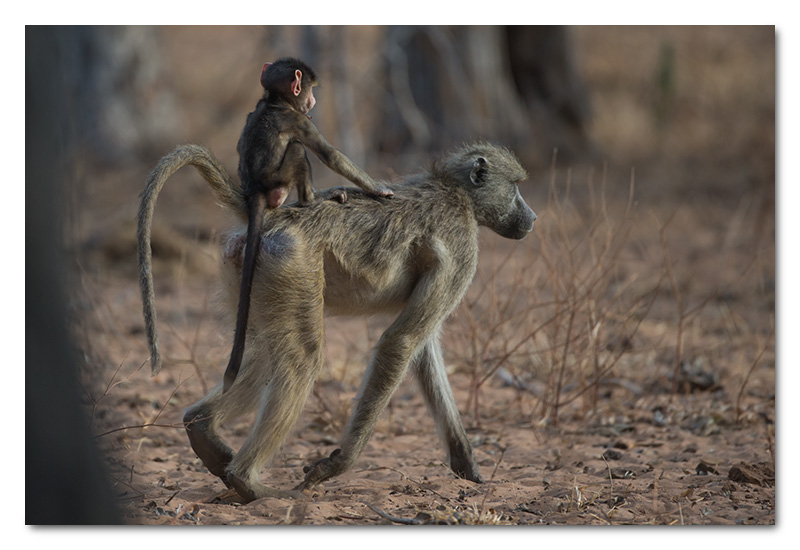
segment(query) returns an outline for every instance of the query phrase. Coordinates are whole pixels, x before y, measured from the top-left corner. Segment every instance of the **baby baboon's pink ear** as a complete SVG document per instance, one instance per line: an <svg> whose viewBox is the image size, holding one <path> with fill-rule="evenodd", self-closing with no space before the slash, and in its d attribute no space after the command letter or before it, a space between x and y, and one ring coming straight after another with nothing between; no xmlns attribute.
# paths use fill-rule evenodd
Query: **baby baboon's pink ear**
<svg viewBox="0 0 800 550"><path fill-rule="evenodd" d="M295 96L298 96L301 92L301 87L302 73L299 69L295 71L295 78L292 85L292 91Z"/></svg>

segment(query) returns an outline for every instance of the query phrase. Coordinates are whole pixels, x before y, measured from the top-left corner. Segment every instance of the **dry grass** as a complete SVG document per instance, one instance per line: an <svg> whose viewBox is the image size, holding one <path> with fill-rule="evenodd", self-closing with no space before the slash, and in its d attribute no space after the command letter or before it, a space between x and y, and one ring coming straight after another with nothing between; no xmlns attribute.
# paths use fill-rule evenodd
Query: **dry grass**
<svg viewBox="0 0 800 550"><path fill-rule="evenodd" d="M598 190L591 176L579 193L588 198L582 206L571 200L572 183L570 173L559 177L554 158L546 206L540 210L535 233L525 244L506 245L506 254L498 261L488 260L489 269L482 269L451 327L453 343L449 348L459 366L467 370L472 378L470 407L476 422L480 417L480 389L496 374L510 372L513 379L537 395L540 407L536 414L557 426L561 408L579 399L584 410L596 410L598 390L602 381L614 377L614 370L631 345L659 290L664 274L660 269L645 274L627 269L623 255L630 247L629 241L634 221L634 178L632 174L627 199L622 207L610 207L607 201L605 174L601 178ZM524 383L523 379L538 380L540 384Z"/></svg>
<svg viewBox="0 0 800 550"><path fill-rule="evenodd" d="M727 295L756 284L772 267L770 253L751 246L751 235L724 236L729 249L720 251L721 262L737 262L726 281L715 273L694 273L692 246L686 246L686 227L676 225L703 213L685 205L667 212L666 221L660 222L653 208L643 217L635 197L635 173L631 173L626 196L609 196L608 187L621 191L622 185L608 186L604 169L596 183L593 170L580 187L572 182L571 170L558 170L554 155L545 207L536 209L539 215L534 234L522 243L506 243L492 237L486 238L479 274L448 330L446 347L456 370L470 374L469 412L475 425L480 425L482 413L481 389L498 378L536 400L526 413L534 424L557 426L565 407L581 417L598 414L599 396L610 387L622 388L632 398L640 398L647 389L675 395L697 391L696 382L687 372L705 366L707 335L725 330L727 343L718 343L714 355L729 364L733 353L741 352L754 358L748 366L731 365L741 383L729 385L738 389L734 417L741 418L740 403L751 373L774 349L774 333L763 326L772 316L750 318L749 330L741 330L741 317L734 321ZM702 373L717 379L719 371ZM685 214L680 222L674 220L678 213Z"/></svg>

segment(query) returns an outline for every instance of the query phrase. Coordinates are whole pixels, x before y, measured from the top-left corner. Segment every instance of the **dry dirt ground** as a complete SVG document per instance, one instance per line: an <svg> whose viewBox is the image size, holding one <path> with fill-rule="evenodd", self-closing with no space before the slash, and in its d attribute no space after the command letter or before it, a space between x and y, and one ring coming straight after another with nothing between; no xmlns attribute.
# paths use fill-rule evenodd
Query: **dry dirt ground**
<svg viewBox="0 0 800 550"><path fill-rule="evenodd" d="M659 154L644 152L608 162L607 189L599 193L603 163L534 172L522 192L540 216L535 233L522 242L510 242L485 232L479 274L465 303L447 324L444 344L451 380L486 483L480 486L457 478L448 469L432 423L411 379L400 388L354 469L316 489L305 502L265 498L242 506L192 453L180 422L183 410L221 379L233 327L217 306L216 270L220 236L231 223L197 183L189 196L165 191L157 211L155 279L162 345L169 362L158 376L150 377L136 273L133 219L137 194L151 165L87 171L84 209L77 214L82 238L77 244L79 286L74 292L75 336L83 355L85 403L126 523L147 525L288 524L321 525L372 525L401 522L536 525L572 524L745 525L775 523L775 352L774 111L774 97L757 95L759 57L716 32L696 32L688 38L712 68L699 100L676 91L673 114L687 133L667 132ZM327 322L327 363L301 418L263 479L276 487L290 488L302 478L302 467L335 449L372 346L386 319L332 319ZM610 151L644 147L634 131L644 115L631 106L649 100L634 76L625 81L607 61L618 50L649 57L646 80L652 78L658 48L632 48L650 40L652 31L583 30L577 37L598 118L592 132ZM579 303L564 297L585 276L601 283ZM224 435L235 448L248 433L252 416L225 428ZM724 70L752 76L729 102ZM636 200L626 217L630 168L635 163ZM599 256L612 263L613 275L592 279ZM628 136L611 132L613 117L627 120ZM605 257L603 245L619 237L619 252ZM554 322L525 339L526 330L548 319ZM170 185L179 188L196 175L177 175ZM574 334L568 329L569 307L577 311ZM564 250L576 250L576 265L564 261ZM604 321L592 337L592 318ZM607 197L605 207L590 197ZM514 320L504 325L499 311ZM720 133L730 139L717 147Z"/></svg>
<svg viewBox="0 0 800 550"><path fill-rule="evenodd" d="M753 353L731 332L753 327L753 314L746 320L735 312L741 297L709 305L718 324L691 328L698 336L685 351L693 360L682 380L690 393L672 394L670 345L659 342L673 333L666 320L653 316L633 339L620 364L600 387L595 407L578 400L562 407L557 424L542 415L542 393L530 376L523 390L496 374L481 389L479 419L469 409L472 376L462 367L450 376L487 483L479 486L454 477L442 461L444 456L423 403L411 380L401 387L354 470L316 489L307 503L268 499L241 506L192 454L180 422L183 410L219 380L227 352L226 326L209 305L210 276L172 288L160 284L158 304L165 349L175 361L154 379L148 375L137 288L132 279L90 282L94 305L84 328L91 350L89 364L106 366L92 371L88 403L126 521L137 524L374 524L388 522L377 510L398 518L448 522L520 524L767 524L775 521L774 428L774 357L771 351L756 357L758 344L770 349L768 342L750 337ZM333 451L356 392L358 379L382 322L332 319L327 326L328 364L300 421L272 467L262 473L275 486L290 488L302 479L302 466ZM243 442L253 417L247 418L224 431L234 447ZM769 328L769 303L745 305ZM457 332L459 315L449 324ZM460 364L452 351L449 363Z"/></svg>

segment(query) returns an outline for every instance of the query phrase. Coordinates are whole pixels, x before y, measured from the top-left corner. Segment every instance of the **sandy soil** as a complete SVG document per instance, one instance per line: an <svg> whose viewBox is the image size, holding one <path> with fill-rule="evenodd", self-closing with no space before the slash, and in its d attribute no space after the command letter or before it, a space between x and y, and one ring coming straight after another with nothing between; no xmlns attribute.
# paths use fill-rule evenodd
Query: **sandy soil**
<svg viewBox="0 0 800 550"><path fill-rule="evenodd" d="M153 379L149 375L136 281L129 276L112 277L105 271L83 277L92 302L81 330L87 349L87 402L126 521L137 524L379 524L402 519L425 522L524 524L769 524L775 522L774 423L774 350L764 337L771 322L771 293L732 288L724 299L715 298L687 328L686 363L677 395L671 391L675 308L669 293L664 291L614 368L599 386L594 404L580 398L562 406L556 419L545 413L545 382L521 360L495 374L481 388L478 416L471 405L471 373L456 350L464 307L449 321L444 342L452 383L487 483L480 486L457 478L448 469L432 423L411 379L401 387L354 470L317 488L306 502L265 499L244 505L205 469L191 450L180 422L183 410L219 381L228 349L228 322L215 304L214 244L200 245L200 252L159 262L157 292L163 348L171 362ZM302 467L335 449L372 344L387 320L332 319L327 322L327 364L298 425L263 478L276 487L291 488L302 478ZM223 431L234 448L242 442L252 422L252 415ZM525 246L484 236L491 246ZM687 272L705 297L704 277ZM687 249L701 272L704 255ZM495 265L494 254L488 251L482 270ZM768 351L756 358L765 341Z"/></svg>

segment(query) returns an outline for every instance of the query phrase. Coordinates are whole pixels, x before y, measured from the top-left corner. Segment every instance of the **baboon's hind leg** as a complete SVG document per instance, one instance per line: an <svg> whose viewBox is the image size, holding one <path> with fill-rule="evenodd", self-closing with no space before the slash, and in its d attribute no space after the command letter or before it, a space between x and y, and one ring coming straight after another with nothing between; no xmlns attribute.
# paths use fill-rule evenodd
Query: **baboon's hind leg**
<svg viewBox="0 0 800 550"><path fill-rule="evenodd" d="M234 455L233 451L218 435L215 428L212 413L199 403L188 410L184 416L184 424L192 449L211 473L221 479L226 485L230 486L226 477L226 469Z"/></svg>
<svg viewBox="0 0 800 550"><path fill-rule="evenodd" d="M277 351L274 359L276 363L272 366L273 376L263 391L262 406L251 432L240 450L227 467L227 480L247 502L265 497L284 498L305 498L302 493L277 489L264 485L259 479L262 468L276 453L297 420L301 412L322 364L322 352L320 347L311 353L300 352L299 348L293 353Z"/></svg>
<svg viewBox="0 0 800 550"><path fill-rule="evenodd" d="M251 369L268 373L268 382L254 385L260 393L260 409L250 434L227 468L227 480L247 502L263 497L294 498L305 498L301 493L268 487L260 481L260 473L263 467L276 453L296 422L321 368L323 360L323 285L322 256L309 252L275 260L273 271L268 276L264 288L273 289L273 281L278 281L280 285L292 284L292 291L282 292L273 291L274 298L263 304L252 320L257 340L250 345L253 355ZM231 391L239 385L238 379Z"/></svg>
<svg viewBox="0 0 800 550"><path fill-rule="evenodd" d="M285 182L288 187L295 186L297 190L298 205L307 206L314 202L315 196L312 186L312 169L305 148L301 142L293 141L287 147L278 175L279 180ZM335 200L342 203L347 202L347 193L343 187L326 189L318 198L322 200Z"/></svg>
<svg viewBox="0 0 800 550"><path fill-rule="evenodd" d="M314 194L312 186L311 166L305 148L301 142L297 141L292 141L287 146L278 176L281 181L286 182L287 186L296 186L297 192L298 203L303 206L311 204L314 200Z"/></svg>
<svg viewBox="0 0 800 550"><path fill-rule="evenodd" d="M227 392L223 393L221 385L217 386L203 399L189 408L184 415L185 428L193 450L212 474L218 477L229 487L226 470L235 453L221 438L217 433L220 425L253 410L257 406L259 395L259 379L265 375L248 367L251 354L245 353L240 383L236 384Z"/></svg>

